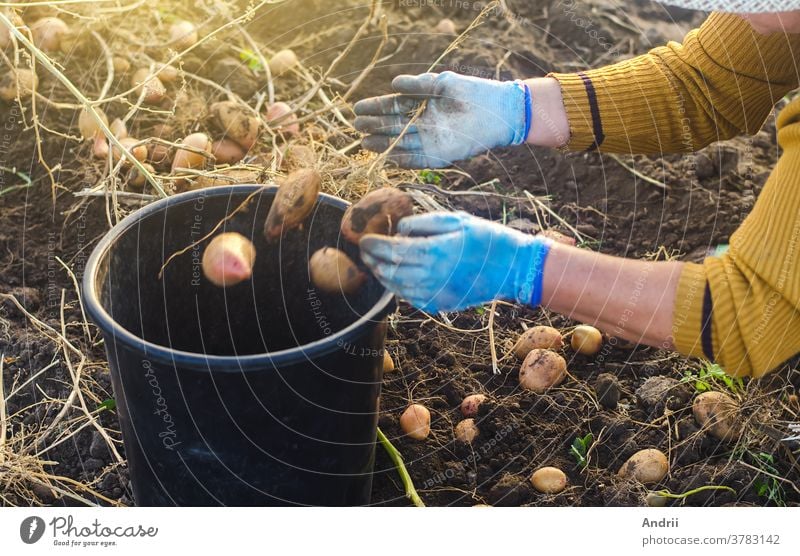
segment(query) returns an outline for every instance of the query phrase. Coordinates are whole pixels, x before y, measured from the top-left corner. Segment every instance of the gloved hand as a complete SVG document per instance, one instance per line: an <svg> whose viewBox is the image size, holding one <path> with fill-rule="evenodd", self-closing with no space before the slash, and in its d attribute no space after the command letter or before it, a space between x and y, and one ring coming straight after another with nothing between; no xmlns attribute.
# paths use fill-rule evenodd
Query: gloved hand
<svg viewBox="0 0 800 556"><path fill-rule="evenodd" d="M436 168L448 166L453 161L467 158L492 148L520 144L526 140L531 123L531 100L529 87L521 82L502 82L461 75L447 71L442 73L427 73L419 75L400 75L393 80L392 85L397 94L365 99L355 103L354 110L357 116L354 123L357 130L367 134L362 141L364 148L378 152L386 150L403 129L422 100L427 99L427 107L388 157L401 166L412 168Z"/></svg>
<svg viewBox="0 0 800 556"><path fill-rule="evenodd" d="M384 286L416 307L429 312L460 310L501 298L535 306L541 302L543 268L552 240L539 236L531 236L496 223L461 212L435 212L402 218L398 224L398 235L393 237L371 234L365 235L360 241L361 257Z"/></svg>

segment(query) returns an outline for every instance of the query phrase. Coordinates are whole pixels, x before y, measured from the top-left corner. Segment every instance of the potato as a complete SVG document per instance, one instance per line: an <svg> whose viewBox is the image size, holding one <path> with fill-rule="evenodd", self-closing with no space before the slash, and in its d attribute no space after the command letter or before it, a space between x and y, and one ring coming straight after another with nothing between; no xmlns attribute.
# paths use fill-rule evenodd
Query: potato
<svg viewBox="0 0 800 556"><path fill-rule="evenodd" d="M668 497L664 496L659 492L649 491L645 498L646 505L650 507L662 507L666 506L667 502L670 501Z"/></svg>
<svg viewBox="0 0 800 556"><path fill-rule="evenodd" d="M191 169L202 168L206 162L206 158L202 155L196 152L178 148L175 153L172 164L172 168L173 172L183 169ZM180 144L195 148L210 153L211 151L211 142L207 135L203 133L193 133L182 140Z"/></svg>
<svg viewBox="0 0 800 556"><path fill-rule="evenodd" d="M79 114L78 125L82 138L87 139L94 139L99 134L103 135L100 126L88 111L84 107ZM94 108L100 118L107 127L108 125L108 119L102 109Z"/></svg>
<svg viewBox="0 0 800 556"><path fill-rule="evenodd" d="M205 276L212 284L224 287L234 285L250 278L256 255L255 247L247 238L235 232L227 232L214 237L205 249L202 258L202 269Z"/></svg>
<svg viewBox="0 0 800 556"><path fill-rule="evenodd" d="M602 335L600 331L592 326L586 325L579 325L574 330L571 336L571 345L573 349L579 353L591 356L599 352L602 345Z"/></svg>
<svg viewBox="0 0 800 556"><path fill-rule="evenodd" d="M147 156L147 146L144 144L137 144L141 142L141 140L130 137L125 137L118 140L123 147L123 148L133 156L137 160L141 162L145 161ZM122 152L115 144L112 149L113 154L116 159L124 158ZM123 161L126 165L131 163L129 158L125 157Z"/></svg>
<svg viewBox="0 0 800 556"><path fill-rule="evenodd" d="M197 43L198 39L198 33L196 27L190 22L181 20L174 23L170 26L169 33L170 31L169 45L179 52L188 49Z"/></svg>
<svg viewBox="0 0 800 556"><path fill-rule="evenodd" d="M439 33L451 35L455 35L457 32L455 24L451 19L446 18L439 21L435 27L435 31Z"/></svg>
<svg viewBox="0 0 800 556"><path fill-rule="evenodd" d="M115 138L119 139L123 139L128 137L128 133L126 125L122 121L121 119L117 118L108 125L111 131Z"/></svg>
<svg viewBox="0 0 800 556"><path fill-rule="evenodd" d="M126 176L126 181L130 188L137 191L142 191L147 181L145 176L136 166L131 166ZM143 165L151 174L155 174L156 172L152 165L145 163Z"/></svg>
<svg viewBox="0 0 800 556"><path fill-rule="evenodd" d="M698 425L708 432L712 436L723 441L733 441L738 439L741 432L741 423L739 419L739 406L731 397L723 393L714 391L709 391L696 396L692 406L693 414Z"/></svg>
<svg viewBox="0 0 800 556"><path fill-rule="evenodd" d="M248 151L255 144L259 134L260 123L259 119L238 103L231 101L222 101L211 104L210 112L219 128L223 131L226 137L233 140Z"/></svg>
<svg viewBox="0 0 800 556"><path fill-rule="evenodd" d="M317 158L312 148L302 145L291 144L286 147L282 153L281 168L285 169L289 171L301 168L313 168L317 162Z"/></svg>
<svg viewBox="0 0 800 556"><path fill-rule="evenodd" d="M532 349L521 364L519 375L519 380L522 387L537 393L542 393L564 381L567 374L566 361L558 354L552 351L544 349Z"/></svg>
<svg viewBox="0 0 800 556"><path fill-rule="evenodd" d="M370 233L390 235L395 233L398 221L402 218L413 214L413 203L409 195L393 187L384 187L371 192L366 195L359 201L348 208L342 220L341 227L341 233L349 241L357 243L363 235Z"/></svg>
<svg viewBox="0 0 800 556"><path fill-rule="evenodd" d="M456 439L467 444L472 444L479 434L479 430L473 418L467 418L456 425L454 434Z"/></svg>
<svg viewBox="0 0 800 556"><path fill-rule="evenodd" d="M164 83L170 84L176 82L179 77L179 73L178 69L172 66L164 65L158 69L157 77ZM163 100L169 101L170 99L166 98ZM177 96L176 98L176 104L177 102Z"/></svg>
<svg viewBox="0 0 800 556"><path fill-rule="evenodd" d="M666 476L669 470L669 463L667 458L660 450L651 448L641 450L632 455L622 466L617 475L622 478L630 478L635 480L644 484L654 484L663 480Z"/></svg>
<svg viewBox="0 0 800 556"><path fill-rule="evenodd" d="M268 62L270 72L274 76L279 76L287 72L291 69L298 65L298 59L295 53L289 49L285 49L276 53Z"/></svg>
<svg viewBox="0 0 800 556"><path fill-rule="evenodd" d="M321 175L314 169L301 169L291 173L285 178L281 182L266 219L264 227L264 235L269 240L277 239L284 233L292 228L299 227L310 214L314 207L321 187Z"/></svg>
<svg viewBox="0 0 800 556"><path fill-rule="evenodd" d="M94 157L100 159L104 159L108 157L110 150L109 142L103 134L96 134L93 142L92 151Z"/></svg>
<svg viewBox="0 0 800 556"><path fill-rule="evenodd" d="M487 397L482 394L473 394L464 398L460 405L461 414L465 417L473 417L477 415L479 410L480 405L486 401Z"/></svg>
<svg viewBox="0 0 800 556"><path fill-rule="evenodd" d="M401 429L406 435L415 440L424 440L430 433L430 429L431 417L430 412L425 406L418 404L412 404L404 411L399 420Z"/></svg>
<svg viewBox="0 0 800 556"><path fill-rule="evenodd" d="M60 49L62 36L69 32L69 26L62 20L56 17L44 17L34 22L30 27L31 32L34 44L39 48L48 52L56 51Z"/></svg>
<svg viewBox="0 0 800 556"><path fill-rule="evenodd" d="M143 102L150 104L156 104L162 101L166 94L166 89L162 82L157 76L151 75L147 68L141 68L134 73L131 79L132 85L136 87L137 95L144 94Z"/></svg>
<svg viewBox="0 0 800 556"><path fill-rule="evenodd" d="M522 333L513 348L514 353L518 359L524 359L531 350L536 349L560 349L563 345L563 339L560 332L555 328L548 326L535 326Z"/></svg>
<svg viewBox="0 0 800 556"><path fill-rule="evenodd" d="M548 466L537 469L531 476L530 481L532 485L538 492L546 494L555 494L559 493L565 489L567 484L567 477L563 471L555 467Z"/></svg>
<svg viewBox="0 0 800 556"><path fill-rule="evenodd" d="M393 360L391 356L388 351L384 350L383 367L383 373L393 372L395 369L395 365Z"/></svg>
<svg viewBox="0 0 800 556"><path fill-rule="evenodd" d="M247 152L237 143L228 139L222 139L213 142L211 152L214 156L217 164L234 164L242 160Z"/></svg>
<svg viewBox="0 0 800 556"><path fill-rule="evenodd" d="M173 153L171 147L159 143L151 142L148 146L148 150L147 161L156 166L167 166L171 165Z"/></svg>
<svg viewBox="0 0 800 556"><path fill-rule="evenodd" d="M124 57L118 56L114 56L112 59L112 63L115 74L124 74L130 71L131 65L130 61Z"/></svg>
<svg viewBox="0 0 800 556"><path fill-rule="evenodd" d="M292 112L292 108L287 104L283 102L276 102L269 107L266 113L265 118L267 122L274 131L286 137L299 135L300 131L300 125L296 114L292 114L274 125L270 123Z"/></svg>
<svg viewBox="0 0 800 556"><path fill-rule="evenodd" d="M38 78L35 73L31 70L23 68L19 68L15 70L6 71L0 81L0 99L10 102L16 100L18 95L21 100L30 97L33 90L38 86Z"/></svg>
<svg viewBox="0 0 800 556"><path fill-rule="evenodd" d="M346 254L332 247L324 247L313 254L309 261L309 267L311 280L315 287L327 293L335 293L352 294L356 292L365 281L366 276L352 261Z"/></svg>

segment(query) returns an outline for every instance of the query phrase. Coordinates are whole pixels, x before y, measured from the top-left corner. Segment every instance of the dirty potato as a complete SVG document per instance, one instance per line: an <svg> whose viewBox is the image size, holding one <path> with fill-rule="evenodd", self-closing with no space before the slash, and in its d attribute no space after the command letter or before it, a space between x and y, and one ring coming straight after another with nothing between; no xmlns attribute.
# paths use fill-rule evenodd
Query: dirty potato
<svg viewBox="0 0 800 556"><path fill-rule="evenodd" d="M274 240L280 237L288 230L299 227L310 214L316 202L321 186L321 176L315 169L301 169L291 173L281 181L278 191L274 198L264 225L264 234L267 240Z"/></svg>
<svg viewBox="0 0 800 556"><path fill-rule="evenodd" d="M519 379L521 386L536 393L542 393L564 381L567 374L566 361L558 354L552 351L544 349L533 349L525 358L520 368Z"/></svg>
<svg viewBox="0 0 800 556"><path fill-rule="evenodd" d="M387 235L395 234L397 225L401 218L413 214L413 203L409 195L393 187L384 187L371 192L356 203L348 208L342 220L341 227L342 234L349 242L358 243L362 236L369 233Z"/></svg>

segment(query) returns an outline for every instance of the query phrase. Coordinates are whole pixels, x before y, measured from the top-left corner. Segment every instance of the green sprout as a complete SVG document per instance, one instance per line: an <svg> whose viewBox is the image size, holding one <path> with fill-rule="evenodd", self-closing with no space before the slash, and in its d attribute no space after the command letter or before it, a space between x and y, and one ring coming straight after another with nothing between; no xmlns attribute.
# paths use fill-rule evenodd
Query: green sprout
<svg viewBox="0 0 800 556"><path fill-rule="evenodd" d="M581 468L585 468L588 463L588 452L593 442L593 433L589 433L582 437L579 436L574 439L570 448L570 452L576 460L577 465Z"/></svg>
<svg viewBox="0 0 800 556"><path fill-rule="evenodd" d="M754 481L753 487L758 495L765 498L777 506L786 506L784 488L774 476L779 476L779 471L774 467L775 460L773 455L765 452L754 453L750 452L756 466L764 472L763 477L761 476Z"/></svg>
<svg viewBox="0 0 800 556"><path fill-rule="evenodd" d="M684 376L680 381L684 383L692 383L697 392L704 392L714 390L714 386L721 386L736 394L744 393L744 384L741 378L729 376L720 366L715 363L707 363L696 373L690 370L685 371Z"/></svg>
<svg viewBox="0 0 800 556"><path fill-rule="evenodd" d="M442 180L442 175L436 172L431 170L426 169L420 171L419 174L420 179L426 184L439 185Z"/></svg>
<svg viewBox="0 0 800 556"><path fill-rule="evenodd" d="M239 58L242 62L248 66L251 71L258 72L264 69L261 63L260 59L256 53L250 49L246 48L239 51Z"/></svg>

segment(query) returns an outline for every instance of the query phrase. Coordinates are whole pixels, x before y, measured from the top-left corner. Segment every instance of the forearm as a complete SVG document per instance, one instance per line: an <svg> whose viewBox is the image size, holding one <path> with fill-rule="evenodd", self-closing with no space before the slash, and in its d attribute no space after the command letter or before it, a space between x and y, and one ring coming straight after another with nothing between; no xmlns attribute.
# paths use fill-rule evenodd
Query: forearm
<svg viewBox="0 0 800 556"><path fill-rule="evenodd" d="M562 147L568 142L570 131L559 82L552 78L533 78L526 81L531 91L531 128L526 140L528 144L547 147Z"/></svg>
<svg viewBox="0 0 800 556"><path fill-rule="evenodd" d="M605 332L627 340L663 348L672 348L672 318L676 289L683 264L679 262L659 262L643 261L613 257L574 247L554 243L544 266L542 304L555 311L587 323L593 324Z"/></svg>

